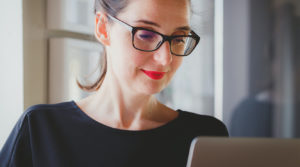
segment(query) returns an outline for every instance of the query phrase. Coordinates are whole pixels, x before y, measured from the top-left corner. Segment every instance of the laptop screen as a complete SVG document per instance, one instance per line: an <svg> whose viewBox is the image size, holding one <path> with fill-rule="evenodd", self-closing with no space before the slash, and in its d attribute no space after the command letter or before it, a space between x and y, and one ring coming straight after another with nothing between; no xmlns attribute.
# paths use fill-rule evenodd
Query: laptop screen
<svg viewBox="0 0 300 167"><path fill-rule="evenodd" d="M254 167L300 167L300 139L282 139L260 138L223 138L201 137L197 137L192 141L189 154L187 167Z"/></svg>

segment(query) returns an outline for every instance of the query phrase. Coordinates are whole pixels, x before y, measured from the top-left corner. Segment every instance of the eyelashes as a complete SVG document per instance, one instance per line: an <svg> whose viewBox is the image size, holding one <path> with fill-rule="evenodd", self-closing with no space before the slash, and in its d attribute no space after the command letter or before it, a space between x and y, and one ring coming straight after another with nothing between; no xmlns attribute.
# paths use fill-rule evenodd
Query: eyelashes
<svg viewBox="0 0 300 167"><path fill-rule="evenodd" d="M143 40L152 41L158 38L158 35L153 32L145 30L142 30L137 33L139 34L137 34L139 39Z"/></svg>

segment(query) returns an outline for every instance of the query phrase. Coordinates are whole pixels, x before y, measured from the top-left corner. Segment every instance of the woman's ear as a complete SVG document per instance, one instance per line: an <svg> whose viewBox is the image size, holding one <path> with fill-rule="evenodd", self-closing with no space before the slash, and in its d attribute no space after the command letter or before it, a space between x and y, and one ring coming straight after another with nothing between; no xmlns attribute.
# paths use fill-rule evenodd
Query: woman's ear
<svg viewBox="0 0 300 167"><path fill-rule="evenodd" d="M98 12L96 13L95 24L95 36L102 44L106 46L110 44L109 38L108 27L108 21L107 16L100 12Z"/></svg>

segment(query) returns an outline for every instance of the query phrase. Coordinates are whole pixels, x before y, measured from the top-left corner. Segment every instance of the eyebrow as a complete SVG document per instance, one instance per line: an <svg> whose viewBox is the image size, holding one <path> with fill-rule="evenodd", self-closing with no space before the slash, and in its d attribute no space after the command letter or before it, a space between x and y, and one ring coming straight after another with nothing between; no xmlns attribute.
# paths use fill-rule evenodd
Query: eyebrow
<svg viewBox="0 0 300 167"><path fill-rule="evenodd" d="M190 31L191 29L191 27L189 26L184 26L176 28L176 30L183 30Z"/></svg>
<svg viewBox="0 0 300 167"><path fill-rule="evenodd" d="M141 23L142 23L155 26L155 27L159 27L161 26L157 24L157 23L145 20L138 20L134 22Z"/></svg>
<svg viewBox="0 0 300 167"><path fill-rule="evenodd" d="M161 28L159 27L162 27L158 24L154 22L145 20L138 20L134 22L138 23L142 23L150 25L157 27ZM176 28L176 30L182 30L189 31L192 29L188 26L184 26Z"/></svg>

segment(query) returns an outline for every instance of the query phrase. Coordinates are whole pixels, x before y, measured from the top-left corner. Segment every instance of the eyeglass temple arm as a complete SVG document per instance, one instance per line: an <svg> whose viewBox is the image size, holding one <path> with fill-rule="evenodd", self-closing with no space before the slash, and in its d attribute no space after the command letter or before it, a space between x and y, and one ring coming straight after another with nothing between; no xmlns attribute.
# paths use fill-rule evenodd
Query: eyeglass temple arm
<svg viewBox="0 0 300 167"><path fill-rule="evenodd" d="M115 21L125 26L128 30L132 31L133 27L131 27L131 26L116 18L108 14L107 15L108 17L114 21Z"/></svg>

